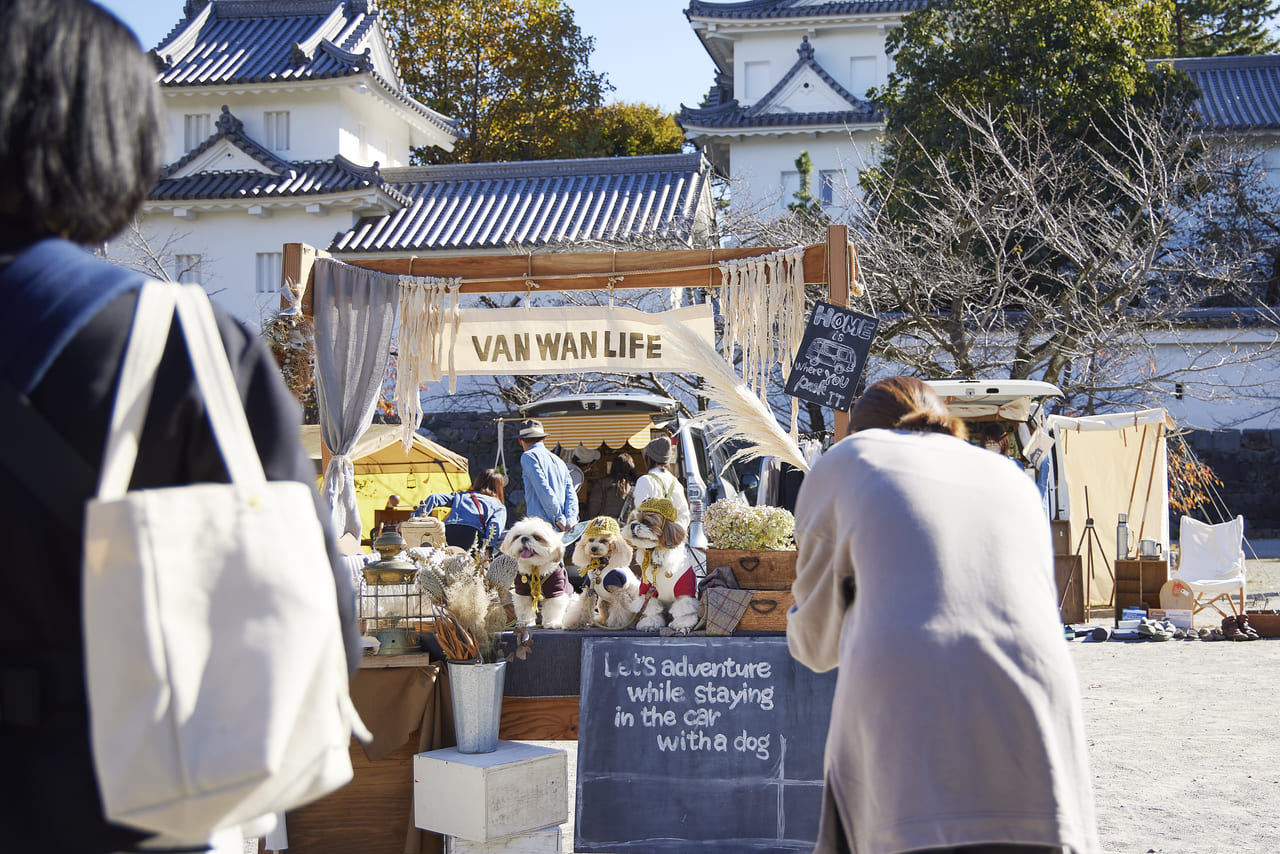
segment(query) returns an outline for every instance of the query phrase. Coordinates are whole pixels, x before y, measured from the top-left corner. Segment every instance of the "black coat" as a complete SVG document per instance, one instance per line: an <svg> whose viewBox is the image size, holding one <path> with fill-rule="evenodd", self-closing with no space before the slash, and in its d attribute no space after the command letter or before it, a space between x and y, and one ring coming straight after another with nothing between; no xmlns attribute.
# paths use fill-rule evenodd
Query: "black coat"
<svg viewBox="0 0 1280 854"><path fill-rule="evenodd" d="M0 802L5 844L19 850L102 852L128 850L142 836L104 821L93 774L84 686L80 609L81 541L4 466L0 464L0 508L5 546L0 605L0 655L4 684L0 700L33 704L26 710L0 710L0 764L6 776L8 793ZM95 472L99 469L120 368L138 293L132 289L113 299L67 342L28 396L32 404ZM229 480L204 413L176 318L157 375L130 489ZM299 443L299 406L283 383L274 359L258 337L216 307L218 325L267 478L315 483L315 469ZM353 670L360 660L350 579L331 544L330 559L336 583L349 663ZM317 512L327 532L328 519L317 494ZM76 494L78 506L92 496Z"/></svg>

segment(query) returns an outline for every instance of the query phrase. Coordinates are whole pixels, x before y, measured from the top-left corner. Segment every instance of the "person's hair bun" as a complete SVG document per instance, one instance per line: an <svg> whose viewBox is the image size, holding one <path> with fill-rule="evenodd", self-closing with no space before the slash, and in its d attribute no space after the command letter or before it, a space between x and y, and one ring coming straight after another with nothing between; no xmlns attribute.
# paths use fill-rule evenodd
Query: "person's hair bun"
<svg viewBox="0 0 1280 854"><path fill-rule="evenodd" d="M917 410L906 414L899 418L894 427L895 429L908 430L920 432L934 432L955 435L956 431L953 417L930 410Z"/></svg>

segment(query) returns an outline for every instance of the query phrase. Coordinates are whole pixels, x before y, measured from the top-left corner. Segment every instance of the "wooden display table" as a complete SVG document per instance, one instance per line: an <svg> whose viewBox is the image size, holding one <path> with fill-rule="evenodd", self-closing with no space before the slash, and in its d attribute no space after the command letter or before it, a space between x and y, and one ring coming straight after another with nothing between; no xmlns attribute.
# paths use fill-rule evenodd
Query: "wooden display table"
<svg viewBox="0 0 1280 854"><path fill-rule="evenodd" d="M443 837L416 829L413 818L414 803L413 758L416 753L455 745L444 667L422 653L394 656L366 656L351 683L351 694L355 707L375 737L368 747L353 739L349 748L355 777L347 786L305 807L289 812L285 818L290 854L437 854L443 850Z"/></svg>
<svg viewBox="0 0 1280 854"><path fill-rule="evenodd" d="M1116 620L1126 607L1144 607L1148 610L1161 608L1159 595L1161 588L1169 579L1167 560L1160 559L1131 560L1127 559L1118 559L1114 561L1115 582L1114 594Z"/></svg>

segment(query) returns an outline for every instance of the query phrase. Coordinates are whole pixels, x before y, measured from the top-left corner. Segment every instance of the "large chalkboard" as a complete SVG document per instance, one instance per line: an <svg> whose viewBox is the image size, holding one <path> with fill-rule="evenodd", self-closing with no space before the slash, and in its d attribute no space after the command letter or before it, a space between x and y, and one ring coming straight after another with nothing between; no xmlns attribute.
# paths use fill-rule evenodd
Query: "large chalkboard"
<svg viewBox="0 0 1280 854"><path fill-rule="evenodd" d="M821 808L823 755L836 674L815 674L792 660L783 637L714 638L605 638L584 640L582 655L574 850L580 852L680 852L811 851Z"/></svg>
<svg viewBox="0 0 1280 854"><path fill-rule="evenodd" d="M863 371L878 324L878 319L830 303L818 302L811 313L784 389L787 394L839 411L847 411L852 405L859 379Z"/></svg>

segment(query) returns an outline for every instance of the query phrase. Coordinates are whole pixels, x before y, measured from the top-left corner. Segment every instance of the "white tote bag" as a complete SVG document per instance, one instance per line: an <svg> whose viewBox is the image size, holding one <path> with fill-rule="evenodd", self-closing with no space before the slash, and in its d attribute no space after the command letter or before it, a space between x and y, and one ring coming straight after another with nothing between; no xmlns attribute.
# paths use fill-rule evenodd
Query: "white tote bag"
<svg viewBox="0 0 1280 854"><path fill-rule="evenodd" d="M309 485L266 481L207 298L200 286L155 283L142 288L115 402L97 497L87 507L82 609L93 757L107 817L116 822L191 841L306 803L342 786L353 777L348 751L351 736L369 737L349 699L347 669L333 578ZM153 383L175 306L213 430L232 481L127 492Z"/></svg>

